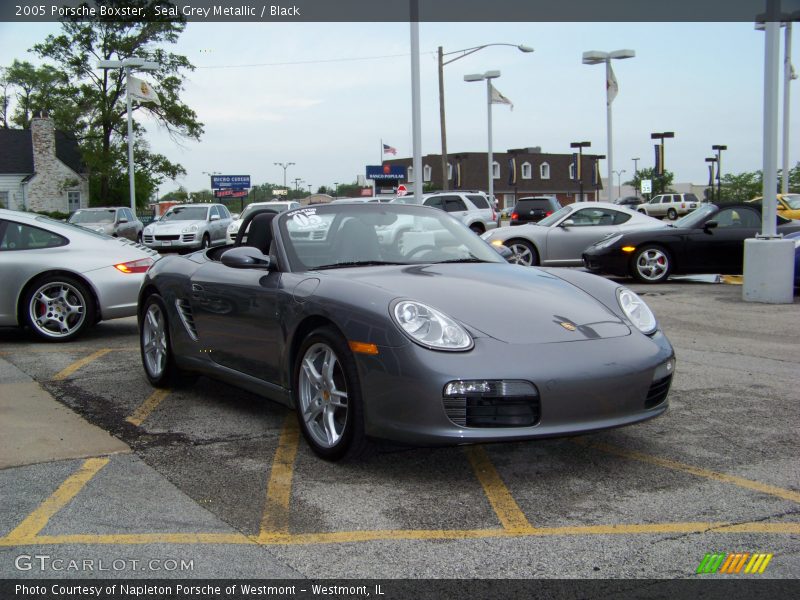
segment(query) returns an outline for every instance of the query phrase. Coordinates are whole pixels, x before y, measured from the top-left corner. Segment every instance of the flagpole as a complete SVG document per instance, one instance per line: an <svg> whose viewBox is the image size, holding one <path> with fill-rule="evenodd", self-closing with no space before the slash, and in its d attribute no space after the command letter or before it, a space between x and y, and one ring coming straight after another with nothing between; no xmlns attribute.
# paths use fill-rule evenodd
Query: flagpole
<svg viewBox="0 0 800 600"><path fill-rule="evenodd" d="M382 165L383 161L383 146L382 137L380 140L380 153L379 164Z"/></svg>
<svg viewBox="0 0 800 600"><path fill-rule="evenodd" d="M610 97L611 67L610 59L606 59L607 105L607 147L608 183L608 202L615 202L613 191L613 155L612 132L612 101Z"/></svg>
<svg viewBox="0 0 800 600"><path fill-rule="evenodd" d="M136 214L135 187L134 166L133 141L132 110L131 83L131 66L125 66L126 80L126 86L127 124L129 174L130 204L131 209L134 215Z"/></svg>

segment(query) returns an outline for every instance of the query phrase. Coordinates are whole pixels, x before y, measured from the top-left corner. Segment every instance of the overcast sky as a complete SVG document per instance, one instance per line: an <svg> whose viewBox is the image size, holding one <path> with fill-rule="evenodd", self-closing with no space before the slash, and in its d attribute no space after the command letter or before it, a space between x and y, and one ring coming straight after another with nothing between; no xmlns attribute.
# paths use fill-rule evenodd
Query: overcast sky
<svg viewBox="0 0 800 600"><path fill-rule="evenodd" d="M487 150L485 83L464 83L463 75L497 69L503 72L495 87L514 103L513 111L502 105L493 106L494 151L537 145L545 152L567 153L571 141L592 141L591 151L606 154L605 76L603 67L580 64L583 50L635 49L637 58L613 62L620 91L614 103L614 170L624 169L623 182L633 174L633 157L640 157L639 168L654 165L651 131L675 131L675 139L666 141L666 167L676 173L676 182L707 182L705 157L713 155L711 144L726 144L729 150L723 154L723 173L760 170L762 161L764 35L748 23L420 23L423 154L440 152L436 48L441 44L446 52L493 42L523 43L536 49L531 55L508 47L488 48L444 67L448 142L450 153ZM187 177L161 186L162 194L180 183L191 191L210 187L204 171L251 176L253 184L283 182L283 170L274 162L295 162L287 171L288 183L299 177L314 187L354 181L366 166L380 161L380 140L397 148L399 158L412 154L409 25L405 23L333 23L261 24L189 23L173 51L186 55L198 69L187 74L184 98L206 128L202 140L178 146L152 122L146 124L152 148L186 167ZM15 58L37 61L23 50L60 29L57 24L0 24L0 65L7 65ZM799 161L800 87L792 86L790 165Z"/></svg>

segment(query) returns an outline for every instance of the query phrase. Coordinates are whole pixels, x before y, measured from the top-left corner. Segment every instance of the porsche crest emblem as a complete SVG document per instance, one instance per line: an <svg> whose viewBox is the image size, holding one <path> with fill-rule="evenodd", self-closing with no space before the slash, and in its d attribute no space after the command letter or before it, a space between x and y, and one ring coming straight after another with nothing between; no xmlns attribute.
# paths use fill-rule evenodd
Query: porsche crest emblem
<svg viewBox="0 0 800 600"><path fill-rule="evenodd" d="M140 84L140 89L142 96L146 97L150 95L150 89L148 85L143 81L141 81Z"/></svg>
<svg viewBox="0 0 800 600"><path fill-rule="evenodd" d="M577 327L572 323L568 322L560 322L559 324L564 328L568 330L569 331L576 331Z"/></svg>

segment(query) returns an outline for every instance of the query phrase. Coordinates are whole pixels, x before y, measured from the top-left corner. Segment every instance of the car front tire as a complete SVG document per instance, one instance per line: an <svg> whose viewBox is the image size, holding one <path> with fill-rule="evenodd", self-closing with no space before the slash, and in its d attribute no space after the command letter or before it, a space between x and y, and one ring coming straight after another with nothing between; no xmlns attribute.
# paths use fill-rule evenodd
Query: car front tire
<svg viewBox="0 0 800 600"><path fill-rule="evenodd" d="M210 246L210 238L208 234L206 234L208 233L204 234L201 243L201 249L205 250L209 248Z"/></svg>
<svg viewBox="0 0 800 600"><path fill-rule="evenodd" d="M677 212L674 208L670 208L667 212L667 219L675 221L678 217Z"/></svg>
<svg viewBox="0 0 800 600"><path fill-rule="evenodd" d="M168 315L165 303L160 295L153 293L146 298L142 311L142 316L139 326L140 349L142 362L147 379L154 387L161 388L184 385L193 382L196 377L178 368L175 364L170 335Z"/></svg>
<svg viewBox="0 0 800 600"><path fill-rule="evenodd" d="M306 440L315 454L326 460L335 461L346 458L355 458L362 454L367 444L364 428L361 391L354 359L346 342L337 331L330 327L322 327L311 332L303 341L295 361L293 393L299 426Z"/></svg>
<svg viewBox="0 0 800 600"><path fill-rule="evenodd" d="M537 251L533 244L526 240L516 239L503 243L512 251L513 255L507 261L512 264L519 264L525 266L537 266L539 263L539 256Z"/></svg>
<svg viewBox="0 0 800 600"><path fill-rule="evenodd" d="M72 340L84 332L95 321L95 303L92 294L84 283L74 277L53 274L40 277L31 286L23 300L25 322L36 336L43 340L55 342L64 342Z"/></svg>
<svg viewBox="0 0 800 600"><path fill-rule="evenodd" d="M672 263L671 258L667 250L661 246L651 245L647 245L637 250L634 254L631 260L631 274L638 281L644 283L661 283L667 280L672 270Z"/></svg>

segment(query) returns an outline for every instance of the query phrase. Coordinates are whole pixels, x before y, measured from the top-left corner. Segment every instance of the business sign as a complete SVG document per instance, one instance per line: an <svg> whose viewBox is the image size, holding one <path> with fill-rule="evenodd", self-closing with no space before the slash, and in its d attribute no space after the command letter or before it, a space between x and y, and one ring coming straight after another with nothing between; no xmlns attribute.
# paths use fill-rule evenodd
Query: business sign
<svg viewBox="0 0 800 600"><path fill-rule="evenodd" d="M272 192L273 195L278 196L287 195L287 189L273 189Z"/></svg>
<svg viewBox="0 0 800 600"><path fill-rule="evenodd" d="M238 198L245 197L249 194L248 190L223 189L214 190L214 196L218 198Z"/></svg>
<svg viewBox="0 0 800 600"><path fill-rule="evenodd" d="M387 165L366 166L366 178L374 180L389 180L406 179L406 167L401 165Z"/></svg>
<svg viewBox="0 0 800 600"><path fill-rule="evenodd" d="M211 189L245 189L251 187L249 175L211 175Z"/></svg>
<svg viewBox="0 0 800 600"><path fill-rule="evenodd" d="M649 194L652 193L652 180L648 179L644 179L640 181L641 185L641 193L645 194Z"/></svg>

